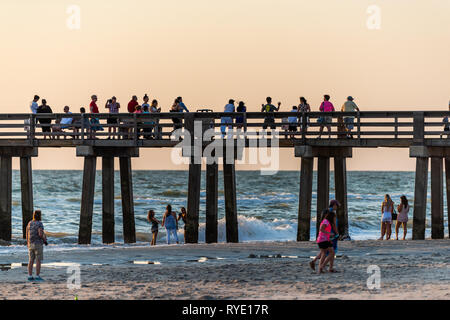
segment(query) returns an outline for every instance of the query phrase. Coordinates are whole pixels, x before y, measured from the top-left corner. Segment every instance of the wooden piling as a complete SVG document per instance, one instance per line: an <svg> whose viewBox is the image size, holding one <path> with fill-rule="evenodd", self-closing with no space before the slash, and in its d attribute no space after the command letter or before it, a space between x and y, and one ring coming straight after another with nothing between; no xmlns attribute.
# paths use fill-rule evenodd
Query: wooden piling
<svg viewBox="0 0 450 320"><path fill-rule="evenodd" d="M345 237L349 235L348 224L348 214L347 191L347 179L346 162L346 158L342 157L334 157L334 168L335 190L336 200L340 203L340 207L337 210L337 217L338 231L341 237Z"/></svg>
<svg viewBox="0 0 450 320"><path fill-rule="evenodd" d="M450 237L450 158L445 158L445 165L446 185L446 191L447 203L448 225L449 239Z"/></svg>
<svg viewBox="0 0 450 320"><path fill-rule="evenodd" d="M199 215L200 198L201 176L201 163L194 163L194 157L192 157L189 167L188 195L187 208L185 243L198 243L198 237Z"/></svg>
<svg viewBox="0 0 450 320"><path fill-rule="evenodd" d="M212 164L207 164L206 169L206 222L205 239L206 243L216 243L218 240L218 166L217 162Z"/></svg>
<svg viewBox="0 0 450 320"><path fill-rule="evenodd" d="M114 157L102 157L102 242L107 244L108 243L115 243L115 236L114 209Z"/></svg>
<svg viewBox="0 0 450 320"><path fill-rule="evenodd" d="M223 170L224 182L225 208L226 230L226 241L230 243L239 243L238 228L237 208L236 201L236 187L235 166L234 159L226 163L224 158Z"/></svg>
<svg viewBox="0 0 450 320"><path fill-rule="evenodd" d="M311 208L312 196L313 167L313 162L314 158L301 157L301 162L300 185L299 197L298 224L297 241L309 241L310 239Z"/></svg>
<svg viewBox="0 0 450 320"><path fill-rule="evenodd" d="M12 160L11 156L1 156L0 163L0 240L11 241L12 235L12 216L11 212L12 196Z"/></svg>
<svg viewBox="0 0 450 320"><path fill-rule="evenodd" d="M318 161L317 184L317 199L316 222L316 238L318 235L320 223L321 212L328 208L329 202L329 189L330 167L330 157L318 157Z"/></svg>
<svg viewBox="0 0 450 320"><path fill-rule="evenodd" d="M443 162L442 158L438 157L432 157L431 160L431 220L432 226L431 235L432 239L443 239L444 237L443 205Z"/></svg>
<svg viewBox="0 0 450 320"><path fill-rule="evenodd" d="M84 160L84 166L83 179L82 192L81 207L80 218L79 231L78 244L91 244L92 222L93 209L95 186L96 164L96 157L92 156L87 156Z"/></svg>
<svg viewBox="0 0 450 320"><path fill-rule="evenodd" d="M122 206L123 228L123 235L124 243L135 243L136 239L135 222L134 211L133 188L132 180L131 157L119 157L120 167L121 189Z"/></svg>
<svg viewBox="0 0 450 320"><path fill-rule="evenodd" d="M23 238L26 239L26 228L28 224L32 219L33 213L33 195L32 172L32 162L31 157L20 157L20 165L21 187L21 191L22 213L22 228Z"/></svg>
<svg viewBox="0 0 450 320"><path fill-rule="evenodd" d="M415 187L414 203L413 222L413 231L412 240L421 240L425 239L425 230L426 212L427 196L428 174L428 157L417 157L416 160Z"/></svg>

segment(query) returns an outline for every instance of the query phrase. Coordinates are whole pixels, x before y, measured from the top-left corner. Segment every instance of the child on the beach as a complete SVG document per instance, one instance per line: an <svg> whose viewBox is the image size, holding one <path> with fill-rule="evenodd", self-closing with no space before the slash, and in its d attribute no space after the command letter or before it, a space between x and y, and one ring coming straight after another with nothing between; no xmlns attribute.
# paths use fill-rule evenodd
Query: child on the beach
<svg viewBox="0 0 450 320"><path fill-rule="evenodd" d="M152 233L152 239L151 244L152 246L156 245L156 243L158 232L158 225L161 223L155 218L155 214L154 210L149 210L148 213L147 220L151 223L152 223L151 231Z"/></svg>

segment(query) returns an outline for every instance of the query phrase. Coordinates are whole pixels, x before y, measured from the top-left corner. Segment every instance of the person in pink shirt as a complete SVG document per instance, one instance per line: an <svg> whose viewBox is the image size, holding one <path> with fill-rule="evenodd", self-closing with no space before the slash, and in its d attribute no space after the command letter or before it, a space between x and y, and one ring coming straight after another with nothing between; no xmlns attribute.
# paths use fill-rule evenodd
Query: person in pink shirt
<svg viewBox="0 0 450 320"><path fill-rule="evenodd" d="M328 130L330 140L331 138L331 128L332 118L333 117L329 116L318 117L318 123L320 123L320 132L318 137L316 138L319 139L323 133L323 129L325 125L326 126ZM324 95L324 100L320 106L319 108L320 112L334 112L335 110L334 106L333 105L329 100L330 100L330 96L328 95Z"/></svg>
<svg viewBox="0 0 450 320"><path fill-rule="evenodd" d="M332 226L334 222L335 215L334 211L327 210L325 214L324 213L324 218L320 225L319 232L317 239L318 246L321 251L320 254L320 260L318 272L319 274L324 272L323 270L328 263L330 264L329 268L329 272L337 272L333 268L334 259L335 253L332 244L330 240L330 235L332 230Z"/></svg>

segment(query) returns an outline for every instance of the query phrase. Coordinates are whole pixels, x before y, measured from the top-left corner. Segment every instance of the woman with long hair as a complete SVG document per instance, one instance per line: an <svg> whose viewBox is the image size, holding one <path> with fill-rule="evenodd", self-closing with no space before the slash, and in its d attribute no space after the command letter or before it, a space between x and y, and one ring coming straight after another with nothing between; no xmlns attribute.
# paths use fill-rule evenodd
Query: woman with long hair
<svg viewBox="0 0 450 320"><path fill-rule="evenodd" d="M172 211L172 208L170 204L166 206L166 210L163 217L162 226L166 227L167 240L167 244L170 244L170 239L172 234L174 236L177 244L179 243L178 237L177 234L177 218L175 212Z"/></svg>
<svg viewBox="0 0 450 320"><path fill-rule="evenodd" d="M152 246L156 245L156 243L158 232L158 225L161 223L155 218L155 214L154 210L149 210L148 212L147 219L149 223L152 223L151 231L152 233L152 239L151 244Z"/></svg>
<svg viewBox="0 0 450 320"><path fill-rule="evenodd" d="M398 234L400 225L402 226L403 230L403 240L407 239L406 238L407 230L408 215L409 211L409 206L407 198L403 195L400 199L401 199L401 203L397 206L398 214L396 225L395 228L396 236L396 240L398 240Z"/></svg>
<svg viewBox="0 0 450 320"><path fill-rule="evenodd" d="M332 243L331 244L330 238L332 227L334 223L335 219L335 215L334 211L327 210L324 214L324 218L320 225L319 230L319 234L317 238L317 242L320 250L320 260L318 272L319 274L324 272L323 270L329 262L329 272L337 272L333 268L335 254Z"/></svg>
<svg viewBox="0 0 450 320"><path fill-rule="evenodd" d="M383 202L382 203L381 210L382 214L381 225L381 236L378 240L383 240L385 233L386 235L386 240L390 240L391 234L392 215L394 208L394 202L393 202L388 194L386 194Z"/></svg>
<svg viewBox="0 0 450 320"><path fill-rule="evenodd" d="M187 215L187 213L185 207L181 207L181 211L178 216L177 221L182 220L184 224L184 238L185 240L186 231Z"/></svg>

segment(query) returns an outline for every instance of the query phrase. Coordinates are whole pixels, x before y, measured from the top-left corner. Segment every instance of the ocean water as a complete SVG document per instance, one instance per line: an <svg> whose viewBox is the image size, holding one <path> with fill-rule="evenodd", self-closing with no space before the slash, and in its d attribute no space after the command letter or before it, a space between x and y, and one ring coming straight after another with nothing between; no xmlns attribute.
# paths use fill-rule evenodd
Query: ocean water
<svg viewBox="0 0 450 320"><path fill-rule="evenodd" d="M291 241L296 239L299 186L299 171L283 171L271 176L263 176L257 171L236 171L239 241ZM351 172L347 174L348 192L349 230L353 240L374 239L379 238L380 220L380 209L384 194L389 193L397 205L401 195L406 195L412 208L414 197L414 172ZM78 230L82 180L82 171L37 171L33 171L34 198L35 209L41 209L43 213L43 221L46 231L50 232L49 243L54 245L76 247ZM179 212L180 208L187 205L187 193L188 171L133 171L133 178L136 228L138 243L144 243L150 238L150 226L146 219L147 210L154 209L157 218L161 219L166 205L171 204L174 210ZM19 245L21 241L21 208L20 175L18 171L13 171L13 244ZM101 213L102 209L101 172L98 170L96 178L92 241L93 246L101 245ZM122 243L122 217L119 172L115 172L115 229L117 242ZM219 172L219 242L225 242L225 216L222 172ZM205 180L203 171L201 193L199 241L205 242ZM313 188L311 235L315 235L316 195L316 177L314 177ZM426 237L430 237L430 187L428 194ZM331 171L330 184L330 199L334 198L334 177ZM158 243L165 244L165 230L160 228ZM447 208L444 196L445 233L448 234ZM411 238L412 212L411 208L408 238ZM181 227L178 234L182 243L184 229Z"/></svg>

